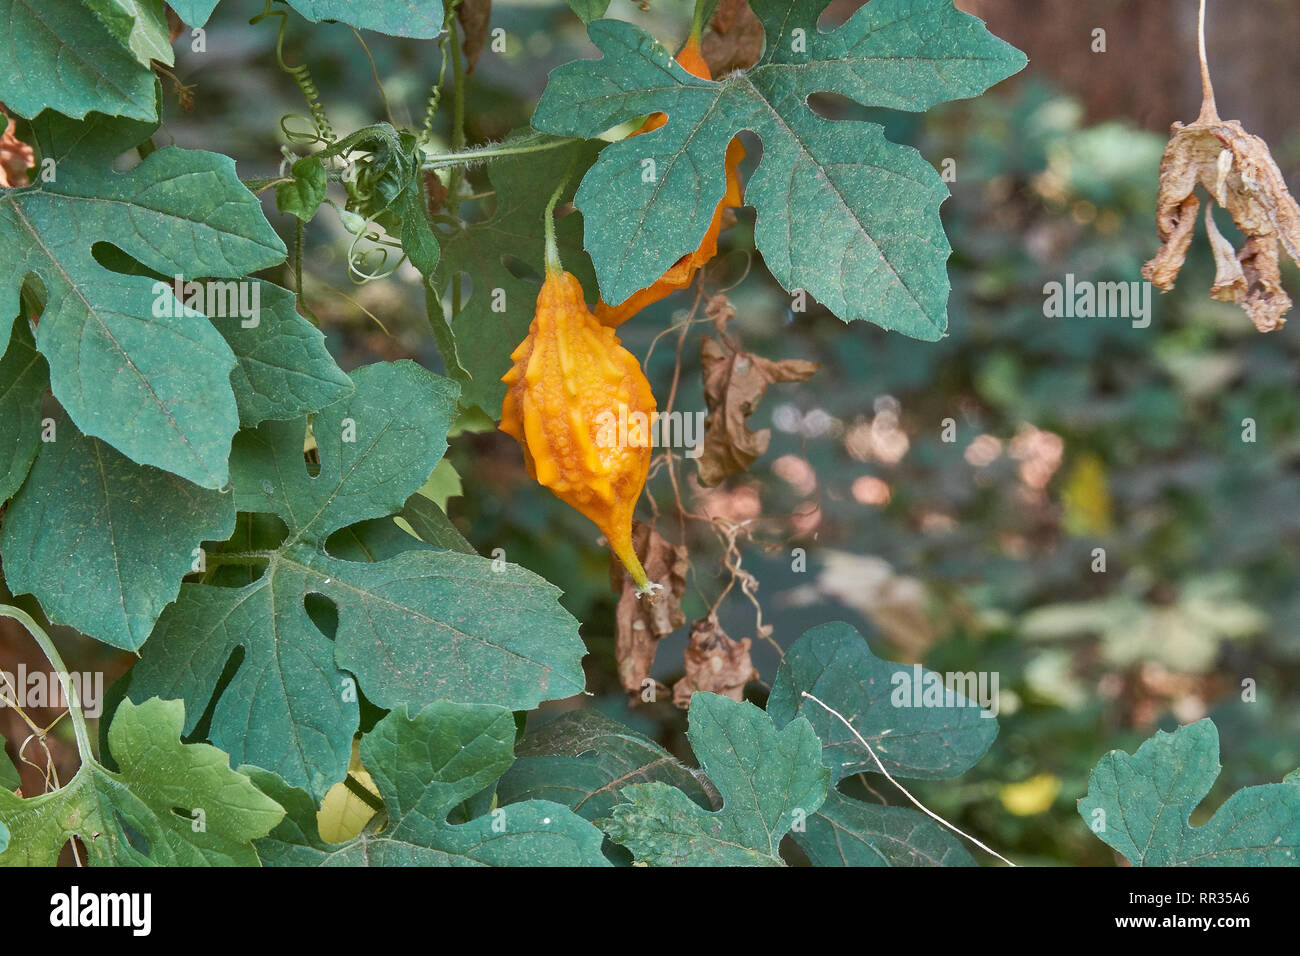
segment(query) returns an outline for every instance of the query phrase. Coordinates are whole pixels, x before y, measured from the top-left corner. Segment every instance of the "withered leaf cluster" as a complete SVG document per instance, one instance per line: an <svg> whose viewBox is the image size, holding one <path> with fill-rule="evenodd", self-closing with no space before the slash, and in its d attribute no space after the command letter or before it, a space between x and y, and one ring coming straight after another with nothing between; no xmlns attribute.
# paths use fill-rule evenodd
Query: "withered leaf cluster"
<svg viewBox="0 0 1300 956"><path fill-rule="evenodd" d="M818 370L818 363L796 359L773 361L736 348L728 343L705 337L702 341L702 364L707 414L702 452L697 463L700 482L707 486L715 485L727 477L744 471L767 450L771 437L770 428L751 432L746 423L770 385L780 382L806 381Z"/></svg>
<svg viewBox="0 0 1300 956"><path fill-rule="evenodd" d="M1192 125L1175 122L1160 166L1157 214L1158 235L1163 244L1155 257L1144 265L1142 275L1163 291L1172 289L1190 245L1201 203L1194 190L1199 183L1219 207L1227 210L1246 241L1237 251L1218 230L1211 205L1206 208L1205 222L1216 266L1216 276L1210 294L1213 299L1240 304L1261 333L1280 329L1293 303L1281 286L1280 248L1300 267L1300 212L1264 140L1247 132L1238 121L1222 121L1218 115L1207 70L1202 62L1204 95L1201 113Z"/></svg>
<svg viewBox="0 0 1300 956"><path fill-rule="evenodd" d="M659 640L683 625L686 621L679 602L685 588L688 559L687 548L670 544L649 524L634 522L632 535L633 545L650 581L662 585L660 590L638 597L636 585L616 558L611 557L611 582L621 593L616 612L616 657L620 683L630 694L639 695L650 673Z"/></svg>
<svg viewBox="0 0 1300 956"><path fill-rule="evenodd" d="M714 618L706 617L695 622L692 627L690 643L684 654L685 674L673 687L673 700L678 707L687 708L693 692L701 691L715 693L738 701L742 700L745 685L760 676L752 662L750 652L753 640L746 638L736 641L726 635Z"/></svg>
<svg viewBox="0 0 1300 956"><path fill-rule="evenodd" d="M635 701L644 698L659 641L686 623L681 604L688 567L687 548L669 543L649 524L637 522L633 530L633 544L650 580L662 585L662 589L640 597L621 564L611 560L611 581L622 590L616 613L616 657L620 683ZM708 691L741 701L746 684L760 677L750 658L751 638L733 640L725 634L712 614L693 623L690 642L683 655L684 676L671 687L674 705L686 709L694 691ZM655 696L664 688L656 683Z"/></svg>

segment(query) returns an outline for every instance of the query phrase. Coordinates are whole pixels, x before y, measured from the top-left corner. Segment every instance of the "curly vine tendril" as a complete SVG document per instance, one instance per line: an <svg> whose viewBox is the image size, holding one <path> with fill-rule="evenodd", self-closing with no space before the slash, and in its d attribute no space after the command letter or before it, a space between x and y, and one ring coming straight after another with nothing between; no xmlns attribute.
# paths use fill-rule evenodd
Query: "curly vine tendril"
<svg viewBox="0 0 1300 956"><path fill-rule="evenodd" d="M440 63L437 81L431 88L428 98L423 130L423 139L426 144L433 140L433 127L441 100L449 54L448 45L456 33L451 28L451 23L462 0L452 0L446 8L442 32L438 45L440 56Z"/></svg>
<svg viewBox="0 0 1300 956"><path fill-rule="evenodd" d="M280 22L275 51L278 66L292 78L299 88L307 104L313 131L309 132L293 129L288 125L291 120L307 119L300 114L288 114L280 119L281 131L289 141L299 145L332 144L335 140L335 134L322 105L319 93L307 65L289 66L283 58L283 44L287 27L287 12L283 10L272 10L270 0L267 0L266 10L249 20L250 24L256 24L268 17L278 17Z"/></svg>

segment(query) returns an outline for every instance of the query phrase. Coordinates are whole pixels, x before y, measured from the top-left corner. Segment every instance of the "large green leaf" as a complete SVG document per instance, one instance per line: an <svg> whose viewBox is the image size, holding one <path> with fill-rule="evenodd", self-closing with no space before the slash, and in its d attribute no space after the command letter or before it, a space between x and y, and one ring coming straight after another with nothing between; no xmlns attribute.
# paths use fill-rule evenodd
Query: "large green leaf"
<svg viewBox="0 0 1300 956"><path fill-rule="evenodd" d="M239 667L216 699L208 738L232 755L234 764L256 762L321 795L345 774L351 742L359 721L358 703L345 674L334 662L334 643L318 630L302 603L320 578L278 563L269 567L255 583L239 588L184 584L177 601L163 614L140 661L130 674L130 692L140 694L164 693L185 698L190 719L185 732L190 734L218 686L229 661L238 655Z"/></svg>
<svg viewBox="0 0 1300 956"><path fill-rule="evenodd" d="M332 403L352 391L352 383L328 352L323 333L297 311L297 297L288 290L264 280L245 278L236 286L220 282L223 298L255 313L251 319L242 317L218 320L214 325L233 351L237 364L230 377L241 426L254 426L267 419L290 419ZM112 247L97 249L97 260L117 273L166 279Z"/></svg>
<svg viewBox="0 0 1300 956"><path fill-rule="evenodd" d="M41 429L40 414L42 398L49 386L47 365L35 347L29 324L24 317L14 323L11 339L0 360L0 504L8 500L24 482L38 449Z"/></svg>
<svg viewBox="0 0 1300 956"><path fill-rule="evenodd" d="M590 821L608 815L619 799L619 792L624 786L655 781L677 788L706 810L711 807L711 798L697 774L661 747L599 712L586 709L568 712L527 734L516 748L517 761L501 779L496 792L503 803L539 798L560 802Z"/></svg>
<svg viewBox="0 0 1300 956"><path fill-rule="evenodd" d="M601 825L610 839L630 849L637 861L653 865L783 865L778 846L785 833L815 813L826 796L830 774L821 761L820 744L809 723L799 718L778 732L769 717L753 705L700 691L691 698L688 739L703 769L722 798L722 808L715 812L703 809L681 790L658 782L628 785L620 791L625 802L615 806Z"/></svg>
<svg viewBox="0 0 1300 956"><path fill-rule="evenodd" d="M19 314L19 293L25 281L38 278L45 289L45 304L36 333L36 345L49 362L52 391L82 432L104 440L135 461L159 467L208 488L221 488L228 480L227 457L239 417L230 378L237 359L212 322L239 323L237 316L211 320L188 308L177 318L168 284L108 270L97 262L91 250L99 242L109 243L155 272L165 275L237 277L282 261L285 247L263 217L258 201L237 179L233 161L222 155L168 147L156 151L128 173L112 173L113 156L145 138L152 128L127 121L76 123L46 112L34 122L44 157L56 159L56 181L6 192L0 200L0 339L8 334L9 320Z"/></svg>
<svg viewBox="0 0 1300 956"><path fill-rule="evenodd" d="M181 744L182 703L152 699L138 706L126 699L117 709L108 734L119 772L112 772L93 759L85 759L75 775L61 788L26 800L0 788L0 825L11 832L10 846L0 853L0 866L53 866L63 846L74 837L79 840L82 859L92 865L258 865L252 839L266 835L284 815L283 809L253 786L245 774L230 769L225 754L207 744Z"/></svg>
<svg viewBox="0 0 1300 956"><path fill-rule="evenodd" d="M56 423L56 440L42 444L30 477L12 503L0 531L0 547L7 583L12 592L34 594L53 623L69 625L116 647L135 652L143 645L164 607L176 598L183 576L191 571L202 541L229 537L235 526L233 495L196 486L167 472L134 463L103 442L83 435L67 420Z"/></svg>
<svg viewBox="0 0 1300 956"><path fill-rule="evenodd" d="M865 803L845 796L832 788L818 812L808 818L805 831L793 833L793 837L815 866L893 867L908 866L976 866L975 861L952 833L917 811L906 808Z"/></svg>
<svg viewBox="0 0 1300 956"><path fill-rule="evenodd" d="M1231 795L1204 825L1191 827L1190 815L1208 794L1220 772L1218 730L1211 720L1203 719L1168 733L1160 731L1141 745L1134 755L1114 750L1102 758L1091 773L1087 795L1078 802L1079 813L1097 836L1137 866L1295 866L1300 858L1300 786L1286 782L1245 788Z"/></svg>
<svg viewBox="0 0 1300 956"><path fill-rule="evenodd" d="M457 314L447 317L455 342L456 359L470 377L462 383L464 402L477 405L495 420L499 415L506 388L499 380L511 367L510 353L526 337L534 314L541 280L518 277L507 265L513 258L540 276L544 267L544 210L555 187L567 176L560 203L570 200L582 172L591 164L601 144L576 141L547 150L497 159L490 168L489 176L496 194L496 207L490 218L442 237L442 257L435 275L432 295L440 294L454 276L464 271L471 275L474 289ZM557 221L556 234L563 266L582 280L594 303L595 290L588 260L581 247L581 216L568 214ZM440 321L431 309L431 322Z"/></svg>
<svg viewBox="0 0 1300 956"><path fill-rule="evenodd" d="M171 46L170 35L162 0L82 0L83 4L94 13L116 39L127 48L142 66L151 67L151 61L156 60L167 66L174 65L174 54Z"/></svg>
<svg viewBox="0 0 1300 956"><path fill-rule="evenodd" d="M157 117L154 73L118 37L79 0L0 0L0 20L6 27L0 34L0 63L8 64L0 72L0 99L9 111L32 118L47 107L77 119L92 111L149 120Z"/></svg>
<svg viewBox="0 0 1300 956"><path fill-rule="evenodd" d="M270 773L249 769L254 781L288 808L287 819L257 845L262 858L268 865L307 866L454 866L477 865L514 866L603 866L600 831L563 805L545 800L525 800L453 826L447 817L465 801L489 788L511 764L516 724L508 709L485 704L432 703L413 717L399 709L385 716L360 743L361 761L378 788L386 810L359 836L345 844L325 844L316 829L316 804L307 794L290 788Z"/></svg>
<svg viewBox="0 0 1300 956"><path fill-rule="evenodd" d="M286 0L302 17L315 22L325 20L338 21L353 26L395 36L418 38L432 38L441 34L443 18L443 4L429 0L367 0L363 4L353 0Z"/></svg>
<svg viewBox="0 0 1300 956"><path fill-rule="evenodd" d="M205 709L231 656L242 652L242 662L214 704L209 737L239 762L264 767L318 797L345 774L359 710L346 670L355 675L369 700L386 708L450 698L528 709L545 699L570 696L583 690L582 645L574 619L558 605L556 588L513 564L494 571L493 562L474 555L418 547L419 542L400 534L413 548L372 562L348 560L326 549L325 543L337 529L396 513L427 478L446 449L446 433L457 405L457 387L408 361L368 366L353 373L356 392L316 414L312 427L320 458L319 475L309 475L301 456L306 422L268 422L237 437L231 463L237 510L276 514L289 529L285 541L265 555L264 573L241 588L188 583L161 619L131 682L131 692L182 697L196 716ZM336 605L338 621L333 641L315 626L304 605L309 594L320 594Z"/></svg>
<svg viewBox="0 0 1300 956"><path fill-rule="evenodd" d="M944 778L959 775L975 763L991 746L997 734L997 721L958 693L942 688L942 676L921 668L919 687L935 688L928 700L923 690L918 707L911 689L918 684L918 669L875 658L862 636L848 624L836 621L809 630L788 649L769 694L767 709L778 727L799 715L811 721L823 743L825 760L836 782L854 773L879 769L849 728L822 707L801 695L806 691L848 718L894 776L920 778ZM873 806L833 793L821 810L809 818L806 830L792 836L817 865L970 865L969 855L947 832L911 809Z"/></svg>
<svg viewBox="0 0 1300 956"><path fill-rule="evenodd" d="M901 777L932 779L956 776L968 769L990 748L998 732L997 721L970 700L948 689L939 700L921 698L922 706L914 706L917 699L910 693L895 693L916 686L916 668L875 658L862 636L847 623L833 622L810 629L790 646L771 688L767 709L779 728L796 717L808 718L824 745L826 762L837 781L860 771L876 772L877 766L847 726L817 704L802 697L803 691L812 694L850 720L891 774ZM921 668L921 687L942 685L942 676Z"/></svg>
<svg viewBox="0 0 1300 956"><path fill-rule="evenodd" d="M755 241L772 275L788 289L803 289L844 320L865 319L925 340L944 335L949 284L945 268L950 249L937 212L948 192L935 169L913 149L888 143L880 126L863 122L833 122L820 118L806 105L809 94L833 91L869 106L921 111L943 101L975 95L1024 66L1025 56L986 32L981 21L955 10L952 0L872 0L836 31L822 34L815 24L825 1L752 0L768 36L763 58L751 70L712 82L689 75L646 31L622 21L596 20L587 29L604 58L571 63L554 70L532 120L537 130L588 138L656 110L669 115L663 128L610 145L587 174L575 198L586 219L586 239L606 301L619 302L655 281L680 257L698 246L725 191L724 156L728 142L743 129L762 140L762 157L744 192L757 214Z"/></svg>
<svg viewBox="0 0 1300 956"><path fill-rule="evenodd" d="M264 422L259 428L242 432L231 454L235 501L240 511L278 514L291 531L287 545L322 543L333 531L361 520L393 514L423 483L447 449L446 432L457 407L457 386L409 361L375 363L352 372L355 392L318 412L311 426L320 460L320 473L310 474L300 458L305 422Z"/></svg>
<svg viewBox="0 0 1300 956"><path fill-rule="evenodd" d="M241 321L219 321L216 327L232 350L238 363L230 378L242 427L254 426L266 420L293 419L333 403L352 391L352 383L327 350L323 334L296 310L296 295L278 286L259 280L246 280L254 283L259 292L261 311L256 324L247 326Z"/></svg>

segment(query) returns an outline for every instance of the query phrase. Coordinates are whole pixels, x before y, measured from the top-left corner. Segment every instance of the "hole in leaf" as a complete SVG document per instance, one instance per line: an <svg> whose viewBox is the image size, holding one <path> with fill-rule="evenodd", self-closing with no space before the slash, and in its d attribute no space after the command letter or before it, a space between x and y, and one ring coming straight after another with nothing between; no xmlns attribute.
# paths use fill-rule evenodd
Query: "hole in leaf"
<svg viewBox="0 0 1300 956"><path fill-rule="evenodd" d="M453 315L454 290L456 275L460 281L460 287L459 297L461 311L465 308L473 294L473 281L468 273L463 271L448 279L441 298L444 315Z"/></svg>
<svg viewBox="0 0 1300 956"><path fill-rule="evenodd" d="M217 703L241 666L245 656L245 648L240 644L232 652L218 679L199 719L192 732L183 738L184 743L205 742L209 736L212 718Z"/></svg>
<svg viewBox="0 0 1300 956"><path fill-rule="evenodd" d="M191 572L187 579L215 586L237 588L248 586L261 578L267 566L266 559L248 559L248 563L221 563L221 555L253 551L265 551L277 549L288 537L288 528L279 516L271 514L240 512L237 516L235 531L230 539L224 542L205 542L203 548L207 559L207 571Z"/></svg>
<svg viewBox="0 0 1300 956"><path fill-rule="evenodd" d="M533 265L514 255L506 254L501 257L501 262L505 267L515 278L523 280L534 281L540 284L543 280L542 276Z"/></svg>
<svg viewBox="0 0 1300 956"><path fill-rule="evenodd" d="M911 133L900 124L912 124L912 120L905 114L865 107L848 97L834 92L817 92L808 97L807 106L815 114L822 118L833 121L855 120L872 122L885 127L887 138L894 142L907 141Z"/></svg>
<svg viewBox="0 0 1300 956"><path fill-rule="evenodd" d="M112 163L113 168L116 172L123 173L128 172L137 166L143 161L136 147L132 147L115 156Z"/></svg>
<svg viewBox="0 0 1300 956"><path fill-rule="evenodd" d="M110 242L104 241L97 241L92 244L91 253L95 261L104 268L119 274L145 276L171 284L173 278L157 273Z"/></svg>
<svg viewBox="0 0 1300 956"><path fill-rule="evenodd" d="M309 617L322 634L331 640L334 640L338 625L338 610L333 601L320 593L310 593L304 597L304 607Z"/></svg>
<svg viewBox="0 0 1300 956"><path fill-rule="evenodd" d="M789 866L798 866L807 867L812 865L811 861L803 850L788 833L782 839L779 846L779 853Z"/></svg>
<svg viewBox="0 0 1300 956"><path fill-rule="evenodd" d="M20 299L24 315L34 323L38 322L48 300L48 293L44 282L36 274L31 274L24 279L20 292Z"/></svg>
<svg viewBox="0 0 1300 956"><path fill-rule="evenodd" d="M334 557L349 561L374 562L386 560L419 545L390 516L362 521L333 532L326 541L325 550Z"/></svg>
<svg viewBox="0 0 1300 956"><path fill-rule="evenodd" d="M145 836L129 824L120 813L114 815L129 845L140 854L147 857L150 851L150 845ZM106 839L102 835L99 839Z"/></svg>
<svg viewBox="0 0 1300 956"><path fill-rule="evenodd" d="M849 20L858 7L847 8L841 4L831 4L826 7L818 17L815 26L818 33L832 33Z"/></svg>

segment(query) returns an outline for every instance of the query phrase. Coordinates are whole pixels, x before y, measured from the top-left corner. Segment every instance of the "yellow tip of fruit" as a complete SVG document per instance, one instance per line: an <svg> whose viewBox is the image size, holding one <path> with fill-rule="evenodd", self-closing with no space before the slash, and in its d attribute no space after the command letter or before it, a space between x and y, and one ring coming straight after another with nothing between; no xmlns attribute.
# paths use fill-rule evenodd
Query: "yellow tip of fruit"
<svg viewBox="0 0 1300 956"><path fill-rule="evenodd" d="M629 539L626 544L616 547L611 540L611 549L624 565L638 589L638 595L650 593L662 587L650 581Z"/></svg>

